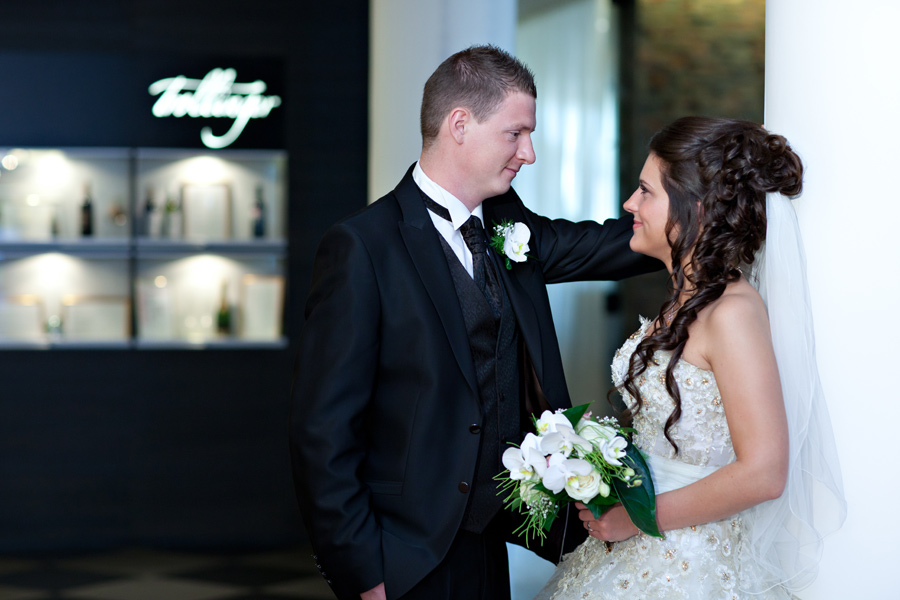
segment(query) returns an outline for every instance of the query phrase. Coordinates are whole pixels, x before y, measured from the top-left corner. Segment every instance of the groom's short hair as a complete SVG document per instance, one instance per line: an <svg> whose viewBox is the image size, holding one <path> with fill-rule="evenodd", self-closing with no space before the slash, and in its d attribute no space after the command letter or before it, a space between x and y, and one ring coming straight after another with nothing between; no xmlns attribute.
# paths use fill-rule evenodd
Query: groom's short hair
<svg viewBox="0 0 900 600"><path fill-rule="evenodd" d="M427 148L436 138L444 119L452 109L461 106L470 109L477 121L481 122L488 118L498 109L510 92L522 92L536 98L537 94L533 73L520 61L505 51L493 45L471 46L447 58L428 79L424 87L420 118L423 146Z"/></svg>

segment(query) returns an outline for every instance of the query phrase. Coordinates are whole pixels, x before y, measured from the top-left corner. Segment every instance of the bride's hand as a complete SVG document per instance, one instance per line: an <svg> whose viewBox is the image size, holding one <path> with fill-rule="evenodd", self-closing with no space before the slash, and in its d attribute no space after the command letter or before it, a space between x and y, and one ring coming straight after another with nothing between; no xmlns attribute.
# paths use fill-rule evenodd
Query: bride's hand
<svg viewBox="0 0 900 600"><path fill-rule="evenodd" d="M591 536L603 541L615 542L625 540L636 535L639 531L631 521L621 504L617 504L605 512L599 519L595 519L590 510L582 503L576 501L576 506L579 510L579 517Z"/></svg>

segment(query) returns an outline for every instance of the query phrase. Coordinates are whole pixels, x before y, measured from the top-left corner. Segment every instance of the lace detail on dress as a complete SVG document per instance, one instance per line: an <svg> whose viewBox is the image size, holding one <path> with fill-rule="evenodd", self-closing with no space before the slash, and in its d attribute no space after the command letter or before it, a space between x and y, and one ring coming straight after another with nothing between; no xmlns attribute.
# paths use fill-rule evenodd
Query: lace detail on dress
<svg viewBox="0 0 900 600"><path fill-rule="evenodd" d="M700 466L722 466L733 461L735 457L722 403L713 373L681 360L673 372L681 395L682 413L680 420L669 430L678 447L677 460ZM636 446L644 452L676 459L675 449L664 436L665 424L675 406L665 387L665 374L671 358L671 352L658 351L654 356L654 361L638 378L637 382L645 404L634 420ZM612 366L613 382L617 387L624 381L630 357L653 323L643 318L641 329L630 337L615 355ZM630 406L636 401L628 394L623 393L624 401Z"/></svg>
<svg viewBox="0 0 900 600"><path fill-rule="evenodd" d="M736 542L740 537L741 519L737 517L690 528L668 532L664 541L641 534L625 541L614 544L611 550L607 550L604 543L591 538L566 557L551 581L552 594L547 596L541 594L535 599L546 598L553 600L641 600L649 598L706 600L710 599L737 600L747 598L737 587L739 575L735 565ZM748 598L787 598L782 591L780 595L754 596Z"/></svg>
<svg viewBox="0 0 900 600"><path fill-rule="evenodd" d="M781 586L761 595L748 596L742 592L742 577L750 576L740 570L743 519L742 513L723 520L666 532L663 540L641 534L607 548L603 542L590 538L564 559L545 588L536 596L534 600L641 600L651 598L670 600L737 600L747 598L755 600L786 600L790 597ZM645 453L704 467L719 467L733 461L735 457L722 403L713 374L681 360L674 373L682 398L682 418L670 431L679 447L678 455L663 434L665 423L675 404L665 389L665 371L670 361L670 352L657 352L653 362L637 381L644 400L643 408L634 421L636 446ZM642 328L629 338L616 355L612 365L613 381L618 385L624 380L630 356L653 323L642 318ZM634 403L633 399L626 395L625 402Z"/></svg>

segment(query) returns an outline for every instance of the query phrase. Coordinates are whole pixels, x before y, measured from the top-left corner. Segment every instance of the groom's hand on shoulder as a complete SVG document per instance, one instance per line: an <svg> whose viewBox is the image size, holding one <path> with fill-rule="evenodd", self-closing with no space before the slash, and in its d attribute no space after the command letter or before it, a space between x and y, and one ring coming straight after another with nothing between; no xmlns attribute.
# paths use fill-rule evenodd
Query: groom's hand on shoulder
<svg viewBox="0 0 900 600"><path fill-rule="evenodd" d="M360 596L362 600L386 600L386 596L385 592L384 583L382 582L377 586L369 591L363 592Z"/></svg>

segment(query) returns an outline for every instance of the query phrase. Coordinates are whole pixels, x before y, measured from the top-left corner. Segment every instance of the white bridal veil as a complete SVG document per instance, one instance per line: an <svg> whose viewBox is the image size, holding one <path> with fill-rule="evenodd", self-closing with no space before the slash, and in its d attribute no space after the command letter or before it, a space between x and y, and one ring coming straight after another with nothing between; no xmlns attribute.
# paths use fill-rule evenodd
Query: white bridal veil
<svg viewBox="0 0 900 600"><path fill-rule="evenodd" d="M789 428L790 456L788 478L784 494L778 499L764 503L748 511L746 524L748 529L742 567L747 576L743 581L757 581L760 587L744 591L757 594L780 583L793 592L809 586L817 575L823 537L839 528L846 517L846 508L839 462L830 420L817 368L812 314L806 275L806 260L796 214L791 201L780 194L770 193L767 197L767 228L766 241L753 266L750 279L758 288L767 306L774 348L780 375Z"/></svg>

